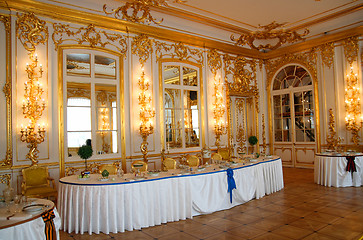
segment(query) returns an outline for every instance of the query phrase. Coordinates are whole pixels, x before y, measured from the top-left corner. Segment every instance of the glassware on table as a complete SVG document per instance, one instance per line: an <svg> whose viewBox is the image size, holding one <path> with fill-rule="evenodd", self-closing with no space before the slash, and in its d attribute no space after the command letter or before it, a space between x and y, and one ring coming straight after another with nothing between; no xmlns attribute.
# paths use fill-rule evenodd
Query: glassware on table
<svg viewBox="0 0 363 240"><path fill-rule="evenodd" d="M10 203L13 199L14 193L14 189L9 186L7 188L3 190L3 192L5 203L7 208L7 212L10 212Z"/></svg>
<svg viewBox="0 0 363 240"><path fill-rule="evenodd" d="M20 195L15 195L14 198L14 212L21 212L22 207L21 204L22 196Z"/></svg>

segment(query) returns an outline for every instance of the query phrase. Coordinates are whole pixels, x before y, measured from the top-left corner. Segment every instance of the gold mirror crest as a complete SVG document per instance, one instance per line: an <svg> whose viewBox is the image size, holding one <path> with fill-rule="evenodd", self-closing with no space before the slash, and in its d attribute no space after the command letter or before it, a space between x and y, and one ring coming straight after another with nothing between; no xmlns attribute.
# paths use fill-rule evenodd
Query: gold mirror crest
<svg viewBox="0 0 363 240"><path fill-rule="evenodd" d="M148 24L153 23L158 25L164 20L157 21L151 15L150 11L150 7L168 7L167 0L132 0L134 1L127 2L122 6L112 10L108 13L106 4L103 5L103 10L108 16L113 14L116 19L122 19L133 22L138 23L146 23ZM172 1L176 3L181 3L186 1L177 0Z"/></svg>
<svg viewBox="0 0 363 240"><path fill-rule="evenodd" d="M273 21L272 23L263 26L259 25L258 30L247 34L241 34L239 38L235 39L234 35L231 35L230 39L236 42L236 45L240 45L242 46L246 44L253 49L260 50L272 50L276 49L285 43L293 43L298 41L302 41L306 40L303 37L309 34L309 30L305 28L304 33L300 34L295 31L281 28L284 24L280 24ZM263 45L261 44L257 46L254 43L255 40L269 40L272 39L277 39L278 42L274 45L268 44Z"/></svg>
<svg viewBox="0 0 363 240"><path fill-rule="evenodd" d="M18 18L16 22L16 35L26 50L30 52L34 52L38 44L45 44L48 39L48 28L45 21L41 20L34 15L34 13L25 13L22 15L17 14Z"/></svg>
<svg viewBox="0 0 363 240"><path fill-rule="evenodd" d="M214 49L210 49L208 52L207 57L208 65L210 68L213 74L216 75L218 70L221 69L222 65L222 63L221 54L220 54Z"/></svg>
<svg viewBox="0 0 363 240"><path fill-rule="evenodd" d="M60 44L66 41L76 41L80 45L87 43L93 48L99 46L104 48L108 45L114 46L120 53L125 54L127 50L127 46L126 37L120 34L110 33L103 31L97 30L93 24L91 24L86 27L81 27L73 31L69 25L67 24L54 23L53 26L54 31L52 35L52 39L54 43L56 51Z"/></svg>
<svg viewBox="0 0 363 240"><path fill-rule="evenodd" d="M203 66L204 59L203 52L202 50L195 49L191 48L180 42L175 43L173 44L169 44L157 41L155 41L155 49L157 61L165 57L170 57L174 59L178 59L181 61L187 61L191 59L195 61ZM167 52L171 52L166 54L161 53L164 51Z"/></svg>
<svg viewBox="0 0 363 240"><path fill-rule="evenodd" d="M133 39L131 47L132 54L134 54L138 55L140 64L143 66L144 66L144 64L148 59L152 53L153 51L153 40L148 37L148 36L144 34L140 34L140 35L133 37Z"/></svg>

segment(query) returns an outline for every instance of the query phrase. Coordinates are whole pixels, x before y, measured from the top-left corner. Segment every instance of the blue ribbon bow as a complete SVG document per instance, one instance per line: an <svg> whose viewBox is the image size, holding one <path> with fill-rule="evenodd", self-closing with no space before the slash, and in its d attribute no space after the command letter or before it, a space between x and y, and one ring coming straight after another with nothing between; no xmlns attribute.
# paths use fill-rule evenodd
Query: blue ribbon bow
<svg viewBox="0 0 363 240"><path fill-rule="evenodd" d="M232 168L228 168L227 171L227 179L228 187L228 191L230 194L230 201L232 204L232 190L237 188L236 187L235 181L233 175L233 170Z"/></svg>

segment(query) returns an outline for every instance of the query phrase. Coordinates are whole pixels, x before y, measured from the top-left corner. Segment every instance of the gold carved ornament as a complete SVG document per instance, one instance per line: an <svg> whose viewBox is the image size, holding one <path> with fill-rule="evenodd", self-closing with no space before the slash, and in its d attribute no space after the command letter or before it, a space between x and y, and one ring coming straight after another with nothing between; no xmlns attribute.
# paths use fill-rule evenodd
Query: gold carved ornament
<svg viewBox="0 0 363 240"><path fill-rule="evenodd" d="M331 68L332 64L333 64L334 56L334 43L332 42L324 44L320 46L319 45L320 54L321 52L321 57L323 65L328 66L326 67Z"/></svg>
<svg viewBox="0 0 363 240"><path fill-rule="evenodd" d="M163 19L157 22L156 19L151 16L150 9L152 7L167 7L168 5L166 0L135 0L126 2L123 6L110 10L112 11L108 13L106 4L103 5L103 10L108 16L113 14L116 19L122 19L133 22L138 23L145 23L149 24L152 22L157 25L161 23ZM177 0L172 1L176 3L181 3L186 1Z"/></svg>
<svg viewBox="0 0 363 240"><path fill-rule="evenodd" d="M11 175L9 174L2 174L4 175L0 175L0 183L5 184L8 186L10 186Z"/></svg>
<svg viewBox="0 0 363 240"><path fill-rule="evenodd" d="M327 140L328 149L331 150L337 151L338 149L338 145L344 140L339 137L336 136L335 123L335 119L332 108L330 108L329 111L329 134L327 137L326 142Z"/></svg>
<svg viewBox="0 0 363 240"><path fill-rule="evenodd" d="M237 121L238 126L237 130L236 139L237 144L238 142L237 153L246 153L247 150L246 145L246 136L244 128L245 128L244 114L245 112L245 102L243 98L237 98L236 101ZM242 117L242 121L240 124L239 120L239 117L237 117L241 115Z"/></svg>
<svg viewBox="0 0 363 240"><path fill-rule="evenodd" d="M214 49L210 49L207 54L207 60L209 68L210 68L213 75L216 75L218 70L220 70L222 67L222 61L221 54L220 54Z"/></svg>
<svg viewBox="0 0 363 240"><path fill-rule="evenodd" d="M5 158L4 160L0 161L0 166L11 166L12 164L12 136L11 138L12 121L11 117L12 113L11 108L12 110L11 103L12 99L11 68L11 18L10 16L0 15L0 21L3 22L5 28L6 34L6 59L7 63L6 78L6 82L3 88L3 91L5 95L6 100L7 132L7 148Z"/></svg>
<svg viewBox="0 0 363 240"><path fill-rule="evenodd" d="M203 52L202 50L195 49L191 48L180 42L179 42L172 44L165 43L163 42L155 41L155 47L156 59L159 60L165 57L170 57L174 59L178 59L181 61L187 61L191 59L192 59L203 66L204 59ZM165 53L167 54L163 54L163 51L167 52Z"/></svg>
<svg viewBox="0 0 363 240"><path fill-rule="evenodd" d="M81 27L75 30L71 30L71 28L68 24L64 24L54 23L53 26L54 31L52 35L52 39L54 43L56 51L60 44L66 41L75 41L81 45L86 43L92 48L100 46L100 47L104 48L108 45L112 45L121 53L125 55L127 48L127 44L126 37L120 34L110 33L103 31L97 30L93 24L90 24L86 27Z"/></svg>
<svg viewBox="0 0 363 240"><path fill-rule="evenodd" d="M138 56L139 57L139 61L142 66L144 66L145 63L149 58L153 51L153 40L148 37L148 36L144 34L140 34L140 35L133 37L133 42L132 40L131 48L132 54L134 54Z"/></svg>
<svg viewBox="0 0 363 240"><path fill-rule="evenodd" d="M222 135L226 134L227 130L226 126L223 119L226 107L225 108L223 97L223 90L224 88L221 82L221 80L219 77L218 79L216 75L214 77L214 95L213 93L214 101L213 107L214 121L214 131L216 138L215 144L219 150L220 145L220 141L221 135Z"/></svg>
<svg viewBox="0 0 363 240"><path fill-rule="evenodd" d="M304 33L300 34L295 31L290 30L281 28L284 24L280 24L273 21L272 23L263 26L259 25L258 30L247 34L241 34L239 38L235 39L234 35L231 35L230 39L236 42L236 45L240 45L242 46L246 44L253 49L266 51L267 50L272 50L276 49L285 43L292 43L305 40L303 37L309 34L309 30L305 28ZM257 46L254 43L255 40L269 40L272 39L277 39L278 41L275 45L267 44L263 45L261 44Z"/></svg>
<svg viewBox="0 0 363 240"><path fill-rule="evenodd" d="M258 113L259 111L259 92L257 84L256 73L256 67L257 65L255 60L249 60L241 56L233 57L227 54L223 56L224 64L225 75L232 75L234 81L230 82L226 82L230 93L232 95L249 96L254 98L255 102L255 108Z"/></svg>
<svg viewBox="0 0 363 240"><path fill-rule="evenodd" d="M48 39L48 28L45 21L41 20L34 15L34 13L25 13L22 15L17 14L18 18L16 22L16 35L17 37L23 45L26 50L30 53L34 53L38 44L45 44Z"/></svg>
<svg viewBox="0 0 363 240"><path fill-rule="evenodd" d="M345 57L350 66L352 66L354 61L357 61L358 57L359 48L358 41L358 36L354 36L347 39L343 42L344 50Z"/></svg>
<svg viewBox="0 0 363 240"><path fill-rule="evenodd" d="M266 143L265 128L265 116L266 115L262 114L262 133L263 143L262 145L263 149L262 153L265 154L266 154L266 148L267 144Z"/></svg>

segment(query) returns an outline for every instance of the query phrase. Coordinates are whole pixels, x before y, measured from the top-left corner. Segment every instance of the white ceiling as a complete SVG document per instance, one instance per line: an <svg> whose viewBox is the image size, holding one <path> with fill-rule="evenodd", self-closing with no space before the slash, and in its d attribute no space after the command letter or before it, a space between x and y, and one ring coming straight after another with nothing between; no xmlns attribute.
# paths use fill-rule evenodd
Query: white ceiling
<svg viewBox="0 0 363 240"><path fill-rule="evenodd" d="M282 0L188 0L183 3L170 3L169 6L210 18L226 23L231 24L249 30L253 31L260 25L267 25L274 21L278 23L285 23L284 27L289 28L295 28L312 21L331 16L335 13L347 10L358 6L361 10L363 6L363 0ZM363 21L363 13L360 20Z"/></svg>

